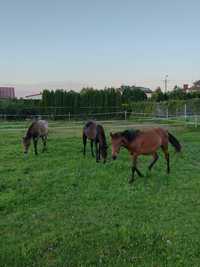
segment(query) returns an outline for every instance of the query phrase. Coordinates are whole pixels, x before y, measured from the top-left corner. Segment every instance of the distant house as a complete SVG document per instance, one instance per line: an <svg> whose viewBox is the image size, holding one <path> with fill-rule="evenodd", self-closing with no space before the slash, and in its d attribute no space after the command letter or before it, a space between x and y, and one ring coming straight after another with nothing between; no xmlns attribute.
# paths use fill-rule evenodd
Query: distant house
<svg viewBox="0 0 200 267"><path fill-rule="evenodd" d="M139 89L140 89L146 94L147 98L151 98L152 94L153 93L151 89L144 87L139 87Z"/></svg>
<svg viewBox="0 0 200 267"><path fill-rule="evenodd" d="M42 93L36 93L38 94L34 94L25 96L25 99L30 100L41 100L42 98Z"/></svg>
<svg viewBox="0 0 200 267"><path fill-rule="evenodd" d="M188 84L184 84L183 86L183 90L186 92L188 92L189 88L189 85Z"/></svg>
<svg viewBox="0 0 200 267"><path fill-rule="evenodd" d="M200 92L200 80L199 80L195 82L194 82L192 86L190 88L188 84L184 84L183 86L183 90L187 93L192 92Z"/></svg>
<svg viewBox="0 0 200 267"><path fill-rule="evenodd" d="M0 99L14 99L15 97L15 91L14 87L0 87Z"/></svg>

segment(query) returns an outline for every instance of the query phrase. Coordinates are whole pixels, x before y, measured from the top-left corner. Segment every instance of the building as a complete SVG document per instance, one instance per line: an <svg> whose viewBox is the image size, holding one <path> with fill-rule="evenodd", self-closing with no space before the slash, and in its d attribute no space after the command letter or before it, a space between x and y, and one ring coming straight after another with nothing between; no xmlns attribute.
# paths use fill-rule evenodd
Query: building
<svg viewBox="0 0 200 267"><path fill-rule="evenodd" d="M151 89L144 87L139 87L139 89L140 89L146 94L147 98L151 98L152 94L153 93Z"/></svg>
<svg viewBox="0 0 200 267"><path fill-rule="evenodd" d="M184 84L183 86L183 90L187 93L194 92L200 92L200 80L199 80L195 82L194 82L192 86L190 88L188 84Z"/></svg>
<svg viewBox="0 0 200 267"><path fill-rule="evenodd" d="M36 93L38 94L34 94L25 96L25 99L30 100L41 100L42 98L42 93Z"/></svg>
<svg viewBox="0 0 200 267"><path fill-rule="evenodd" d="M15 98L15 91L14 87L0 87L0 99L11 99Z"/></svg>
<svg viewBox="0 0 200 267"><path fill-rule="evenodd" d="M189 88L189 85L188 84L184 84L183 86L183 90L186 92L188 92Z"/></svg>

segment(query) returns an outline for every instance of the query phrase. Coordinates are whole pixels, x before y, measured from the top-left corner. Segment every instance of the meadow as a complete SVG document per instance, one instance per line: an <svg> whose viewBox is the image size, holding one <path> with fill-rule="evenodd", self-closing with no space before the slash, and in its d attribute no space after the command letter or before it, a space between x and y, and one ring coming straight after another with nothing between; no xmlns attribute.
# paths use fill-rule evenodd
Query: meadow
<svg viewBox="0 0 200 267"><path fill-rule="evenodd" d="M21 139L29 122L0 122L0 267L7 267L56 266L136 266L140 267L187 266L200 266L200 148L200 138L199 129L170 126L170 130L180 141L183 146L183 151L178 155L170 146L171 166L171 175L166 174L166 164L162 154L151 173L146 172L150 157L141 157L139 161L139 168L145 174L144 178L138 178L132 186L128 184L131 164L127 150L122 150L116 162L111 160L109 150L109 160L105 165L98 163L91 157L89 142L87 148L87 157L82 156L81 124L56 122L51 122L48 145L48 152L34 156L32 147L28 157L24 157L21 143ZM109 132L127 127L120 122L115 124L105 123L108 141L110 145Z"/></svg>

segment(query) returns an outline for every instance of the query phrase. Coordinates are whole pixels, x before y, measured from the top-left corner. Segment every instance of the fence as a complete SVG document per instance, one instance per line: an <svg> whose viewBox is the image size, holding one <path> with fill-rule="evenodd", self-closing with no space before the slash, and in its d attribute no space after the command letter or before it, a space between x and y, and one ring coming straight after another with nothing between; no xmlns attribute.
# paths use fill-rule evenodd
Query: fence
<svg viewBox="0 0 200 267"><path fill-rule="evenodd" d="M120 106L96 106L80 107L76 110L71 109L70 106L43 106L29 103L29 105L23 102L7 102L5 103L0 101L0 119L9 120L23 120L28 118L32 118L41 116L48 119L55 120L57 119L70 120L105 119L127 119L131 114L156 118L158 117L162 118L179 117L185 116L185 119L190 116L196 116L200 115L200 97L195 99L187 100L172 100L165 102L154 102L150 101L138 102L132 102L128 104L123 104Z"/></svg>
<svg viewBox="0 0 200 267"><path fill-rule="evenodd" d="M91 114L82 113L80 114L73 114L69 113L65 114L40 114L36 115L34 114L30 114L25 116L18 114L0 114L0 121L4 121L29 120L40 118L52 121L60 120L65 121L71 122L76 121L78 122L90 120L90 119L100 121L122 121L142 123L147 123L151 124L153 123L164 124L189 125L193 126L197 128L200 124L200 114L193 114L187 110L187 105L185 104L184 108L181 113L180 111L175 114L171 114L168 108L166 108L165 112L158 112L157 114L153 113L135 112L122 111L118 112L93 113Z"/></svg>

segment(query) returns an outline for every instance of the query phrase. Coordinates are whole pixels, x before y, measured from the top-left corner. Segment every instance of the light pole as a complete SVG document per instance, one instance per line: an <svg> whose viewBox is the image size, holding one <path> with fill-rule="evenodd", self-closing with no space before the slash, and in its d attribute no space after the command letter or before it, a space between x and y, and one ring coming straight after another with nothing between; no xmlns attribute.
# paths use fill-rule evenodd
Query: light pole
<svg viewBox="0 0 200 267"><path fill-rule="evenodd" d="M164 83L165 87L165 94L167 91L167 87L168 79L168 75L165 75Z"/></svg>

